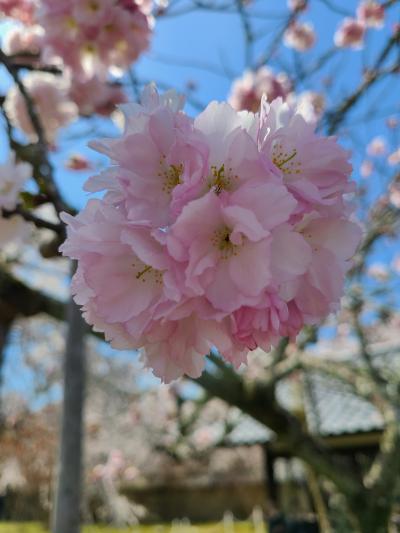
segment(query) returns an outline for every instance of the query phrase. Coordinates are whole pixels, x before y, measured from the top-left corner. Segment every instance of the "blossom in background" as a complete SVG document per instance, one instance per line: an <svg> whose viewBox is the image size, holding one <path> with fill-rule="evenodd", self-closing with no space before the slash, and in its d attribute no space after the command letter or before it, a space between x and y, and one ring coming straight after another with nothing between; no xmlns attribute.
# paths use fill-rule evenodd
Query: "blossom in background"
<svg viewBox="0 0 400 533"><path fill-rule="evenodd" d="M298 51L303 52L308 50L314 46L316 39L315 33L312 25L308 23L300 23L296 21L290 24L288 28L285 32L283 37L283 41L286 46L294 49Z"/></svg>
<svg viewBox="0 0 400 533"><path fill-rule="evenodd" d="M86 79L79 79L72 75L70 78L71 82L69 93L70 99L77 105L80 115L85 116L90 116L94 114L98 114L104 116L108 116L115 111L117 105L126 102L126 96L120 84L111 83L96 76Z"/></svg>
<svg viewBox="0 0 400 533"><path fill-rule="evenodd" d="M326 103L324 95L320 93L313 91L305 91L299 94L291 93L288 99L289 103L297 107L297 111L301 114L307 122L318 122L321 118L324 112Z"/></svg>
<svg viewBox="0 0 400 533"><path fill-rule="evenodd" d="M68 95L69 83L65 78L48 73L42 72L30 72L23 78L23 83L34 104L44 130L47 141L54 142L58 130L69 123L77 117L77 109L75 104L68 99ZM10 89L7 94L4 106L7 114L10 120L14 126L20 128L31 139L36 140L37 134L34 128L29 115L25 99L15 84Z"/></svg>
<svg viewBox="0 0 400 533"><path fill-rule="evenodd" d="M302 11L306 9L307 8L308 0L287 0L288 8L293 11Z"/></svg>
<svg viewBox="0 0 400 533"><path fill-rule="evenodd" d="M8 55L14 55L24 53L39 55L41 50L43 35L43 30L40 26L37 25L33 26L17 26L10 29L5 35L2 42L2 50Z"/></svg>
<svg viewBox="0 0 400 533"><path fill-rule="evenodd" d="M18 240L24 236L27 232L28 226L25 222L19 215L14 215L6 218L1 215L1 210L4 209L11 211L15 208L18 202L19 194L27 181L31 177L32 169L30 165L26 163L17 163L15 154L12 151L7 162L0 164L0 246L12 241Z"/></svg>
<svg viewBox="0 0 400 533"><path fill-rule="evenodd" d="M360 3L357 9L357 18L364 23L366 27L381 29L384 25L385 9L383 5L376 1L372 0L365 0Z"/></svg>
<svg viewBox="0 0 400 533"><path fill-rule="evenodd" d="M396 183L395 183L390 186L389 191L389 199L392 205L397 208L400 209L400 184Z"/></svg>
<svg viewBox="0 0 400 533"><path fill-rule="evenodd" d="M61 58L64 63L71 68L75 76L86 77L96 74L105 77L109 69L121 71L130 66L149 45L151 34L152 19L148 13L147 3L137 2L133 0L73 0L66 2L62 0L42 0L38 18L45 31L44 48L44 57L46 61L56 57Z"/></svg>
<svg viewBox="0 0 400 533"><path fill-rule="evenodd" d="M70 156L66 163L66 168L77 171L87 170L91 168L91 165L87 158L79 154L75 154Z"/></svg>
<svg viewBox="0 0 400 533"><path fill-rule="evenodd" d="M382 156L386 154L387 152L387 147L385 139L382 137L378 136L372 139L372 140L367 146L366 150L368 155L373 156Z"/></svg>
<svg viewBox="0 0 400 533"><path fill-rule="evenodd" d="M34 0L0 0L0 15L16 19L28 25L33 23L36 8Z"/></svg>
<svg viewBox="0 0 400 533"><path fill-rule="evenodd" d="M389 165L394 166L400 164L400 148L399 148L393 152L389 155L387 160Z"/></svg>
<svg viewBox="0 0 400 533"><path fill-rule="evenodd" d="M367 178L371 175L374 170L374 166L372 161L368 160L364 160L361 164L360 169L360 174L363 178Z"/></svg>
<svg viewBox="0 0 400 533"><path fill-rule="evenodd" d="M365 29L365 25L362 21L347 17L342 20L340 24L334 35L334 44L338 47L345 48L347 47L355 49L362 49L364 42Z"/></svg>
<svg viewBox="0 0 400 533"><path fill-rule="evenodd" d="M20 215L15 215L5 218L0 216L0 250L9 243L14 243L19 242L27 237L29 233L29 224L26 223Z"/></svg>
<svg viewBox="0 0 400 533"><path fill-rule="evenodd" d="M400 274L400 255L396 255L398 256L395 256L391 264L392 269L398 274Z"/></svg>
<svg viewBox="0 0 400 533"><path fill-rule="evenodd" d="M0 165L0 208L4 208L8 210L14 209L18 202L18 197L20 192L28 179L31 177L32 169L30 165L26 163L16 161L16 157L14 152L11 152L8 161Z"/></svg>
<svg viewBox="0 0 400 533"><path fill-rule="evenodd" d="M386 120L386 124L388 128L393 129L397 128L399 121L397 117L393 116L391 116Z"/></svg>
<svg viewBox="0 0 400 533"><path fill-rule="evenodd" d="M386 265L382 263L374 263L368 267L367 272L369 276L381 282L387 281L389 277L389 271L387 265Z"/></svg>
<svg viewBox="0 0 400 533"><path fill-rule="evenodd" d="M232 86L228 102L233 108L239 111L244 110L256 112L259 108L261 100L263 94L265 94L268 101L272 101L276 98L281 97L285 100L291 90L291 84L289 78L282 72L276 75L270 68L264 66L255 71L246 71L241 78L235 80Z"/></svg>
<svg viewBox="0 0 400 533"><path fill-rule="evenodd" d="M141 349L143 362L167 383L183 374L196 377L201 374L208 351L216 346L224 358L236 366L246 361L247 353L259 346L268 351L283 336L295 337L303 325L316 323L339 306L345 274L360 237L359 227L349 220L349 208L342 197L353 189L348 180L351 169L347 152L338 146L333 138L317 137L311 124L279 98L270 104L263 98L260 114L236 112L229 104L213 102L193 120L182 111L183 100L173 91L160 96L152 85L144 90L141 104L124 104L125 130L121 138L96 141L91 146L110 157L113 166L88 180L86 190L94 192L107 191L102 199L92 199L77 217L63 214L68 236L61 248L63 254L78 261L78 269L73 279L72 290L86 320L117 348Z"/></svg>

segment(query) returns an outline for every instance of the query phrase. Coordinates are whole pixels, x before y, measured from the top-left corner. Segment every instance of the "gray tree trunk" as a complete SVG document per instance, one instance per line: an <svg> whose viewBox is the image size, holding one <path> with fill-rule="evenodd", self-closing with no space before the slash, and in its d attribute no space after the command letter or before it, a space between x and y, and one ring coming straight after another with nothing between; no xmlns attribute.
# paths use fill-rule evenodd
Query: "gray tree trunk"
<svg viewBox="0 0 400 533"><path fill-rule="evenodd" d="M85 339L86 326L82 318L81 313L75 303L71 300L68 306L68 328L64 364L64 391L62 424L57 485L52 529L53 533L80 533L81 503L83 431L83 414L84 406L86 365L85 360Z"/></svg>

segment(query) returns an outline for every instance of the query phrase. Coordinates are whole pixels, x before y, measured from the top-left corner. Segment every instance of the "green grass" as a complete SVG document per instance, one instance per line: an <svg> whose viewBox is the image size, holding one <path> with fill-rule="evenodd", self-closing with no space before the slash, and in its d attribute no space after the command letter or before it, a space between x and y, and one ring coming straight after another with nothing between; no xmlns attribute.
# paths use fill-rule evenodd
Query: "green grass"
<svg viewBox="0 0 400 533"><path fill-rule="evenodd" d="M126 528L119 528L104 526L85 526L82 533L254 533L254 528L252 524L248 522L236 522L231 529L228 525L225 529L221 522L219 523L195 525L188 526L184 524L172 525L163 525L141 526ZM48 530L39 524L31 523L3 523L0 524L0 533L48 533Z"/></svg>

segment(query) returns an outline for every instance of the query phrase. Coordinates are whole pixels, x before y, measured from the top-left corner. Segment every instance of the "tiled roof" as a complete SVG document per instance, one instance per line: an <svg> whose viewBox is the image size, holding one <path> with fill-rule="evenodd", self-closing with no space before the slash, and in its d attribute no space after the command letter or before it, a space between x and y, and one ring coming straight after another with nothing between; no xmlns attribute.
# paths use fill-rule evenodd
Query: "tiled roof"
<svg viewBox="0 0 400 533"><path fill-rule="evenodd" d="M309 374L304 385L304 406L307 424L311 432L324 436L336 436L346 434L353 434L374 431L382 429L383 423L381 415L374 406L365 400L354 395L345 384L335 379L318 374ZM229 445L247 445L267 442L273 439L274 433L257 421L248 415L243 414L235 427L227 437L225 442ZM294 386L288 382L283 382L278 386L277 395L279 402L286 407L293 405L295 398Z"/></svg>

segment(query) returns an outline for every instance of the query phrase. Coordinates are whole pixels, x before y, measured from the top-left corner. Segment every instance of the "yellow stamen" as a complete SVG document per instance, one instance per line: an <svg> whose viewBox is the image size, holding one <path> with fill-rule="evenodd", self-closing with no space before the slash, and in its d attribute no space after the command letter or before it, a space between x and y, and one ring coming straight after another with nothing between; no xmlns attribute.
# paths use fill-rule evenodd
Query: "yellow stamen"
<svg viewBox="0 0 400 533"><path fill-rule="evenodd" d="M273 148L272 160L274 164L286 174L300 174L301 162L299 161L295 161L297 154L297 149L293 149L293 152L290 154L284 151L282 144L276 144Z"/></svg>
<svg viewBox="0 0 400 533"><path fill-rule="evenodd" d="M233 180L239 179L238 175L233 175L231 166L226 172L225 164L223 164L218 168L214 165L211 166L211 175L209 178L209 188L214 190L217 195L221 193L222 190L226 190L230 191L233 187Z"/></svg>
<svg viewBox="0 0 400 533"><path fill-rule="evenodd" d="M221 259L227 259L238 254L239 246L232 243L230 239L231 231L227 226L224 226L214 231L211 240L212 244L221 252Z"/></svg>

